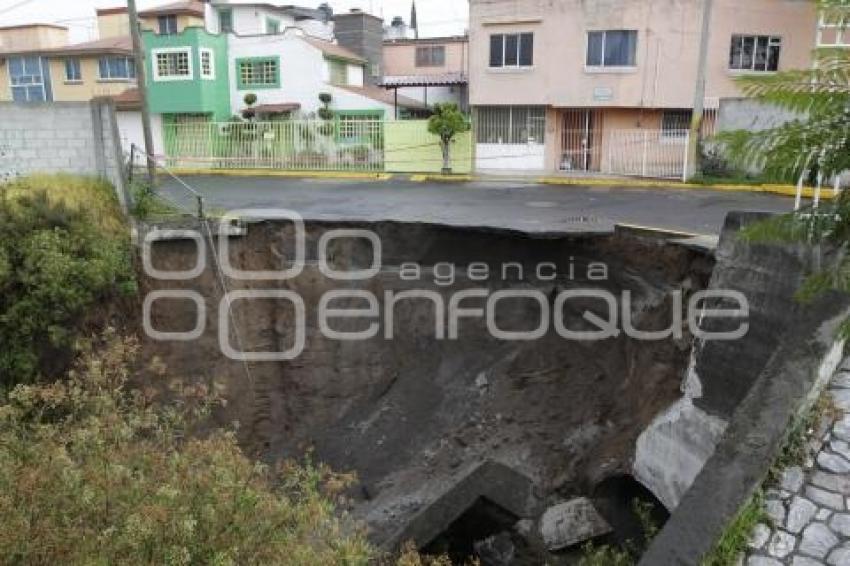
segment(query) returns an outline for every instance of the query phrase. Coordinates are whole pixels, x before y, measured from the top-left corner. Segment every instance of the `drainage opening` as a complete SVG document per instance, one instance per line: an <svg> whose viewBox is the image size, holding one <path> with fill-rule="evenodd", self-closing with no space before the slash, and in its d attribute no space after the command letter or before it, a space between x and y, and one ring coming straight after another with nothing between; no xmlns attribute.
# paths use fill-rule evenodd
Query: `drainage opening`
<svg viewBox="0 0 850 566"><path fill-rule="evenodd" d="M594 504L600 513L613 528L613 532L604 542L624 546L628 541L640 547L644 546L648 539L664 525L669 518L669 513L661 502L644 486L630 475L617 475L606 479L596 486L593 498Z"/></svg>
<svg viewBox="0 0 850 566"><path fill-rule="evenodd" d="M431 542L420 550L426 555L447 555L454 564L466 564L473 558L477 558L483 566L501 566L505 564L531 564L527 544L523 537L516 532L516 527L519 517L485 497L479 497L475 503Z"/></svg>

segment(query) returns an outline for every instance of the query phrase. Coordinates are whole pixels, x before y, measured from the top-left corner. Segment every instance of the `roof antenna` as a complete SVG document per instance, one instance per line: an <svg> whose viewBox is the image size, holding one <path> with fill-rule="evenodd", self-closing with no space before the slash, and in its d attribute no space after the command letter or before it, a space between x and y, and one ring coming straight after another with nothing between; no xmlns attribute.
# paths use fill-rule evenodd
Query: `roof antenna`
<svg viewBox="0 0 850 566"><path fill-rule="evenodd" d="M412 5L411 11L410 26L414 33L414 39L419 39L419 31L418 24L417 11L416 7L415 0L413 0Z"/></svg>

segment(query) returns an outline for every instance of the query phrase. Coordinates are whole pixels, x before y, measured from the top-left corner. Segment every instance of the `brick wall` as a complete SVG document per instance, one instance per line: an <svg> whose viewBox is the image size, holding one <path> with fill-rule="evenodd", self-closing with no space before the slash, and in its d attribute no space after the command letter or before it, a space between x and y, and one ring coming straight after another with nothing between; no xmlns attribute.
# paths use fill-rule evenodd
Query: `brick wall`
<svg viewBox="0 0 850 566"><path fill-rule="evenodd" d="M0 180L36 173L67 173L103 177L115 185L122 205L126 205L126 197L123 168L123 158L114 107L110 101L97 100L90 102L47 103L0 103Z"/></svg>

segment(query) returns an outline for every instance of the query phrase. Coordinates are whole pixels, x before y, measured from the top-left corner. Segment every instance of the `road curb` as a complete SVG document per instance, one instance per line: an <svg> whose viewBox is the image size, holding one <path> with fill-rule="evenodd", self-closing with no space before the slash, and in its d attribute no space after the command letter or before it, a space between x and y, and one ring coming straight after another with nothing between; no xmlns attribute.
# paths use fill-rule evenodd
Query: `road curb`
<svg viewBox="0 0 850 566"><path fill-rule="evenodd" d="M295 171L260 169L203 169L177 168L170 171L176 175L194 176L254 177L307 178L338 179L346 179L380 181L386 181L392 179L393 175L389 173L367 172L323 171Z"/></svg>
<svg viewBox="0 0 850 566"><path fill-rule="evenodd" d="M547 185L582 186L603 186L615 188L645 188L706 190L773 194L792 197L796 196L797 190L796 186L791 185L771 184L751 185L686 183L674 181L658 181L627 179L603 179L544 177L536 179L538 183ZM822 188L820 198L824 200L831 200L837 196L833 188ZM815 190L811 187L803 187L803 196L807 198L813 198Z"/></svg>

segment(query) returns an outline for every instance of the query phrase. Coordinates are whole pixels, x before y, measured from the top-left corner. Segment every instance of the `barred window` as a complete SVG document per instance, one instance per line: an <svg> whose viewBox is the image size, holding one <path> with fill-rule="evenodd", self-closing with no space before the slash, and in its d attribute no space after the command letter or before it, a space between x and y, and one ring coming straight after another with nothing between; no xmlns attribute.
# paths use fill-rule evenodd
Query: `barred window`
<svg viewBox="0 0 850 566"><path fill-rule="evenodd" d="M544 144L545 138L545 108L537 106L514 106L492 107L478 107L477 143L488 144Z"/></svg>
<svg viewBox="0 0 850 566"><path fill-rule="evenodd" d="M662 115L662 127L661 136L668 139L675 138L683 138L687 137L690 126L692 113L691 110L665 110Z"/></svg>
<svg viewBox="0 0 850 566"><path fill-rule="evenodd" d="M237 64L238 68L238 78L240 88L257 87L273 87L279 85L279 67L277 58L271 58L267 59L256 59L239 61Z"/></svg>
<svg viewBox="0 0 850 566"><path fill-rule="evenodd" d="M781 37L773 36L733 35L731 40L729 69L736 70L763 72L773 72L778 70L782 41Z"/></svg>
<svg viewBox="0 0 850 566"><path fill-rule="evenodd" d="M207 79L211 79L215 78L214 63L214 55L212 51L208 49L200 49L201 77Z"/></svg>
<svg viewBox="0 0 850 566"><path fill-rule="evenodd" d="M190 57L191 53L189 48L185 49L154 52L155 54L155 67L154 80L160 80L192 79L192 73Z"/></svg>

